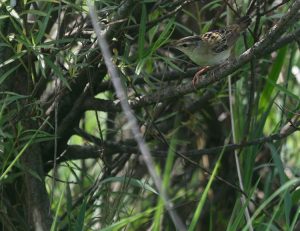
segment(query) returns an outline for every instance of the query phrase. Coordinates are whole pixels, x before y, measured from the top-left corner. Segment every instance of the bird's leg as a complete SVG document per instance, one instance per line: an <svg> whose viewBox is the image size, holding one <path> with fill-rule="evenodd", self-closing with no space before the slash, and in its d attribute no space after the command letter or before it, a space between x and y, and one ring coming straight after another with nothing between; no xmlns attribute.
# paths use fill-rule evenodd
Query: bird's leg
<svg viewBox="0 0 300 231"><path fill-rule="evenodd" d="M207 72L210 68L210 66L206 66L202 68L194 75L192 82L194 87L195 87L195 83L196 84L199 77Z"/></svg>

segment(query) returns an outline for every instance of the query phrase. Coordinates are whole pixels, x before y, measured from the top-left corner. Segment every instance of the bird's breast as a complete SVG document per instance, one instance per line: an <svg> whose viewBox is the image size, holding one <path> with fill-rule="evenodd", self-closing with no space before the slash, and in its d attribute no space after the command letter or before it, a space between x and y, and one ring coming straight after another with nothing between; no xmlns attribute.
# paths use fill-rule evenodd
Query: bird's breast
<svg viewBox="0 0 300 231"><path fill-rule="evenodd" d="M229 58L230 54L230 49L225 50L221 52L217 53L207 49L208 50L198 49L194 49L192 55L188 55L190 59L198 65L203 66L210 66L217 65L225 61L225 60Z"/></svg>

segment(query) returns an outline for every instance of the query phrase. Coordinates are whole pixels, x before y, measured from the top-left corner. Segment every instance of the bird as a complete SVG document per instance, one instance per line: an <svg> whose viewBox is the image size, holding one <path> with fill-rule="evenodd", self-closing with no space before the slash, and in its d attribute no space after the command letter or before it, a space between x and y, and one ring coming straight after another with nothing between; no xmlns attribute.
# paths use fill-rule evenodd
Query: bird
<svg viewBox="0 0 300 231"><path fill-rule="evenodd" d="M251 20L249 16L244 16L237 20L236 23L223 28L217 30L213 30L200 35L189 36L178 40L172 43L172 47L182 52L192 61L196 64L202 67L195 75L193 79L193 83L194 87L199 76L207 72L210 67L218 65L223 63L230 57L231 49L238 39L241 33L245 31L251 23Z"/></svg>

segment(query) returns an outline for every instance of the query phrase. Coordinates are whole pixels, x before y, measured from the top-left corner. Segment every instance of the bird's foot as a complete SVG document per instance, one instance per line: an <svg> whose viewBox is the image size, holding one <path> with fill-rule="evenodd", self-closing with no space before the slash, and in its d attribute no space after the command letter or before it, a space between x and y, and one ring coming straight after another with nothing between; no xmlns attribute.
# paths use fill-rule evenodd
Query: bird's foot
<svg viewBox="0 0 300 231"><path fill-rule="evenodd" d="M192 82L194 87L195 87L195 85L197 82L199 77L207 72L210 68L210 66L206 66L202 68L194 75Z"/></svg>

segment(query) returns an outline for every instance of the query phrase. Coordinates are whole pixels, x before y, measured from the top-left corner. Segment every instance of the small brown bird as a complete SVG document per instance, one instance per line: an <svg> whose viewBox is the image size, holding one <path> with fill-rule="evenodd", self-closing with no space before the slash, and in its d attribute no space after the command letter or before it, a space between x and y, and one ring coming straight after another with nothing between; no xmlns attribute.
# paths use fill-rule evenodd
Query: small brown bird
<svg viewBox="0 0 300 231"><path fill-rule="evenodd" d="M195 63L200 66L205 67L196 73L196 74L193 80L194 85L195 83L195 79L205 72L206 72L209 66L214 66L222 63L228 59L230 55L230 51L233 46L238 39L241 33L246 30L251 23L249 16L245 16L240 18L236 23L219 30L214 30L201 35L191 36L183 38L177 41L173 44L174 48L178 49L186 55Z"/></svg>

